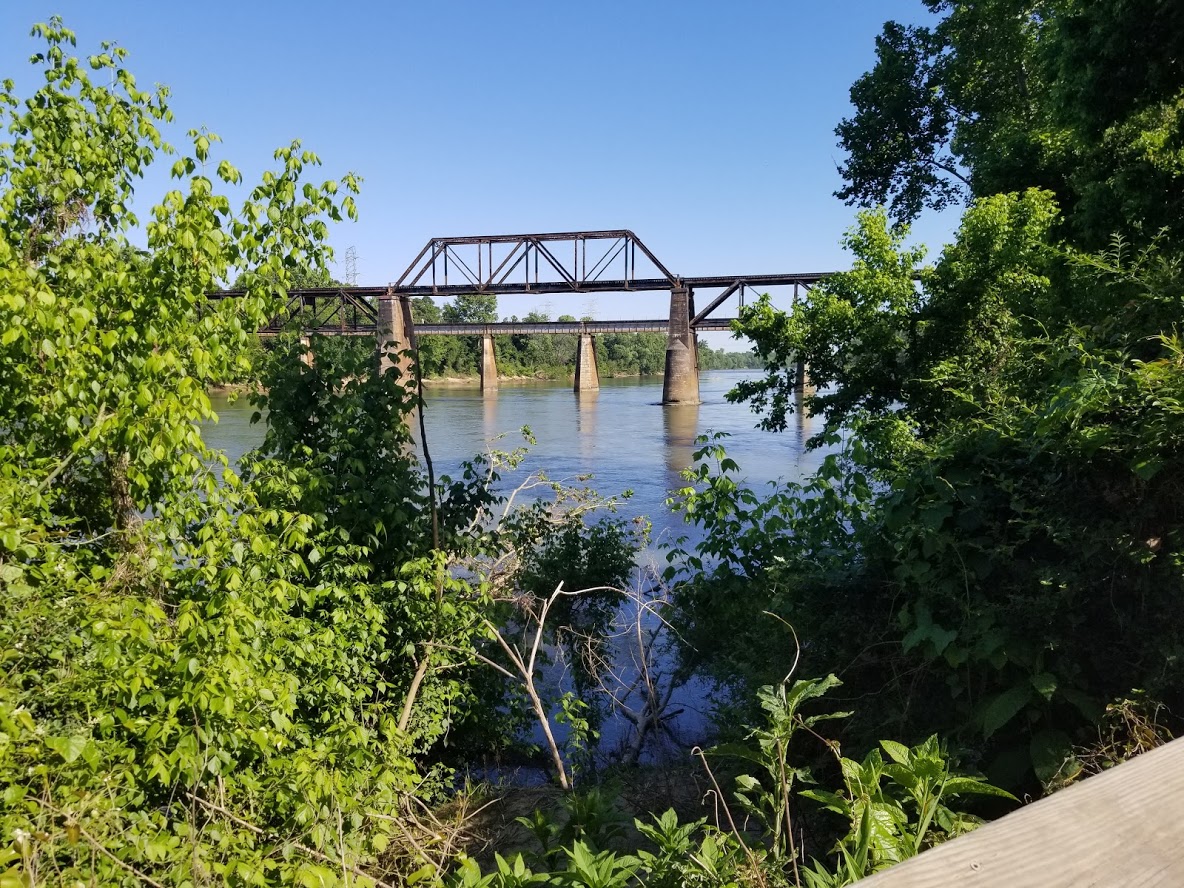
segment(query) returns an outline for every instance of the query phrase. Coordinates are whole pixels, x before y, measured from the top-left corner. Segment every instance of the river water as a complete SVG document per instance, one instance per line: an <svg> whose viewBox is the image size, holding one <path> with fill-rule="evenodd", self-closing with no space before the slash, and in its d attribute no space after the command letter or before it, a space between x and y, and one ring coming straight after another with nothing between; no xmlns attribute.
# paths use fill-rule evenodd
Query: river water
<svg viewBox="0 0 1184 888"><path fill-rule="evenodd" d="M695 535L666 504L671 491L685 485L679 474L692 463L697 437L714 431L728 434L725 445L749 485L758 488L778 479L797 480L814 471L822 455L804 450L804 441L816 431L809 418L793 417L797 424L782 434L756 429L756 417L746 406L728 403L724 394L753 371L711 371L700 374L701 406L661 407L661 377L602 379L600 392L575 393L568 382L503 380L498 391L484 396L476 385L429 384L425 397L425 421L430 450L438 474L455 473L462 461L493 446L507 451L524 443L519 430L527 425L537 442L519 469L503 478L505 489L513 489L530 471L543 470L553 480L592 475L585 483L607 496L633 491L619 513L627 517L644 516L652 522L652 543L642 562L660 563L662 546L681 534ZM213 398L220 422L205 428L206 443L225 452L232 462L262 441L263 426L249 424L253 409L246 399ZM705 713L708 688L693 682L676 693L671 706L684 710L676 725L680 736L693 741L708 728ZM606 747L621 741L629 725L611 721L604 726L602 742Z"/></svg>
<svg viewBox="0 0 1184 888"><path fill-rule="evenodd" d="M509 488L530 471L543 470L555 480L591 474L588 484L607 496L630 490L634 493L622 513L649 517L653 523L656 544L685 529L680 518L670 513L665 503L670 491L684 485L679 473L692 463L696 437L711 432L725 432L728 454L739 464L742 476L753 486L779 479L796 480L815 470L821 455L803 450L804 440L816 431L809 418L793 417L798 423L782 434L757 430L756 417L745 405L727 403L724 394L754 371L711 371L700 374L700 406L661 407L661 377L603 379L600 392L573 393L569 382L504 380L496 393L483 396L477 385L427 385L425 420L431 454L438 473L455 473L462 461L493 446L507 451L524 443L518 430L527 425L537 441L517 474L504 478ZM206 443L225 452L232 462L262 441L263 426L249 424L253 409L246 398L212 397L220 422L205 428Z"/></svg>

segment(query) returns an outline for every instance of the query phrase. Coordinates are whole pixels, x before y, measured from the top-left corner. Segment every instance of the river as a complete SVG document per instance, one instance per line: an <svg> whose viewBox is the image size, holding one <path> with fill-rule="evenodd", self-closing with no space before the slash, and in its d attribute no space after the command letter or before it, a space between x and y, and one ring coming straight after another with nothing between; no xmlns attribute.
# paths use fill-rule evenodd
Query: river
<svg viewBox="0 0 1184 888"><path fill-rule="evenodd" d="M429 384L425 396L425 421L430 450L438 473L454 473L463 460L487 449L496 437L505 436L493 446L509 450L524 443L518 430L527 425L537 442L517 472L503 478L507 490L517 485L530 471L541 470L556 480L592 475L586 483L603 494L616 495L630 489L633 494L620 511L626 517L643 516L652 521L652 545L642 559L656 562L663 545L689 529L665 504L671 490L685 485L679 474L692 463L697 437L714 431L728 434L725 444L747 484L759 487L777 479L798 480L815 469L822 455L804 450L804 440L817 430L809 418L794 417L797 423L784 433L769 433L756 428L756 416L744 405L727 403L724 396L735 384L756 371L711 371L700 374L701 406L661 407L661 377L602 379L600 392L574 394L569 382L504 380L497 392L484 396L476 385ZM220 422L205 428L206 443L225 452L232 462L261 441L263 426L249 424L253 409L246 399L213 398ZM705 704L708 688L694 683L678 691L671 705L684 710L677 726L681 736L693 738L706 729ZM620 741L628 725L607 722L602 742L607 746Z"/></svg>
<svg viewBox="0 0 1184 888"><path fill-rule="evenodd" d="M819 452L805 452L804 440L816 430L808 417L781 434L756 429L756 417L746 406L726 402L725 392L756 371L705 371L700 378L701 406L661 407L661 377L602 379L600 392L573 393L569 382L505 380L495 394L483 395L476 385L427 384L425 420L430 450L438 473L455 472L463 460L487 449L498 435L506 436L493 446L509 450L524 443L518 429L529 426L537 442L516 476L538 469L557 479L591 475L590 485L606 495L634 491L623 513L651 518L657 543L683 530L682 520L665 506L669 491L684 485L679 473L692 463L696 437L711 432L727 433L726 448L748 482L757 486L777 479L797 480L818 467ZM225 452L233 462L262 440L263 426L249 424L253 409L247 399L217 395L212 398L220 422L205 428L206 443ZM513 474L505 479L508 486L516 484Z"/></svg>

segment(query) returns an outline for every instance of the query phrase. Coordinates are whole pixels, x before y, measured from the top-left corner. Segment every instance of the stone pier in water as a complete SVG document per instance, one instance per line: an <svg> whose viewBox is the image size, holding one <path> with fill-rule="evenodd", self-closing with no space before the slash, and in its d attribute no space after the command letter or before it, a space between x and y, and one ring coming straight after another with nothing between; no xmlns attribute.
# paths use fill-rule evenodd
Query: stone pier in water
<svg viewBox="0 0 1184 888"><path fill-rule="evenodd" d="M576 355L576 364L574 386L575 392L599 390L599 379L594 337L590 334L580 334L578 347Z"/></svg>
<svg viewBox="0 0 1184 888"><path fill-rule="evenodd" d="M686 287L678 287L671 290L668 336L662 401L663 405L700 404L697 356L697 340L695 332L690 323L695 314L692 289Z"/></svg>
<svg viewBox="0 0 1184 888"><path fill-rule="evenodd" d="M491 334L486 333L482 337L480 365L480 387L482 392L495 391L498 387L498 377L493 338Z"/></svg>
<svg viewBox="0 0 1184 888"><path fill-rule="evenodd" d="M600 389L594 332L605 327L611 332L655 331L660 321L521 323L515 321L483 325L427 325L427 331L434 335L478 335L481 342L478 366L481 392L495 392L498 387L498 374L494 343L494 333L529 334L544 332L578 336L574 384L574 391L595 391ZM662 401L662 405L696 405L700 403L697 333L691 322L695 317L694 293L690 287L683 285L670 289L669 321L664 325L668 334ZM403 379L410 383L414 378L414 356L416 332L409 298L389 290L377 300L378 365L381 372L396 365ZM799 372L800 381L808 378Z"/></svg>

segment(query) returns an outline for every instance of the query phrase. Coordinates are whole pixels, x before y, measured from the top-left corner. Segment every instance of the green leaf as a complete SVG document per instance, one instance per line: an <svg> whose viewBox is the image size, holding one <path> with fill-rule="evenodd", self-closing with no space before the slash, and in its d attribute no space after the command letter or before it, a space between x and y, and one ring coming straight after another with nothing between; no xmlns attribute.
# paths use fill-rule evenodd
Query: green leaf
<svg viewBox="0 0 1184 888"><path fill-rule="evenodd" d="M298 883L305 888L329 888L338 884L338 873L327 867L310 863L303 863L297 871L296 876Z"/></svg>
<svg viewBox="0 0 1184 888"><path fill-rule="evenodd" d="M928 622L917 626L902 639L902 650L906 653L922 642L929 642L932 646L932 650L925 650L926 654L933 657L941 656L951 643L957 638L958 634L956 630L947 630L934 623Z"/></svg>
<svg viewBox="0 0 1184 888"><path fill-rule="evenodd" d="M845 813L850 809L850 804L847 799L833 792L821 790L807 789L799 792L798 795L813 800L838 813Z"/></svg>
<svg viewBox="0 0 1184 888"><path fill-rule="evenodd" d="M885 740L881 740L880 744L890 757L899 764L904 765L908 765L910 761L911 757L908 749L905 745L895 741Z"/></svg>
<svg viewBox="0 0 1184 888"><path fill-rule="evenodd" d="M1060 689L1060 695L1071 704L1087 719L1092 722L1098 721L1104 713L1105 707L1095 698L1074 688L1068 687Z"/></svg>
<svg viewBox="0 0 1184 888"><path fill-rule="evenodd" d="M437 874L437 868L430 864L426 864L416 870L406 877L406 885L412 885L427 879L431 878Z"/></svg>
<svg viewBox="0 0 1184 888"><path fill-rule="evenodd" d="M1057 678L1051 673L1044 672L1036 674L1032 677L1031 682L1034 689L1046 700L1050 700L1055 692L1057 687Z"/></svg>
<svg viewBox="0 0 1184 888"><path fill-rule="evenodd" d="M943 795L968 795L972 794L993 796L1018 801L1012 794L981 779L966 777L953 777L946 781L943 787Z"/></svg>
<svg viewBox="0 0 1184 888"><path fill-rule="evenodd" d="M982 726L984 739L990 738L997 731L1012 720L1032 699L1032 689L1028 684L1013 687L999 695L986 706L982 714Z"/></svg>
<svg viewBox="0 0 1184 888"><path fill-rule="evenodd" d="M934 530L939 529L947 518L953 514L953 506L949 503L939 503L927 507L921 510L921 520L928 527Z"/></svg>
<svg viewBox="0 0 1184 888"><path fill-rule="evenodd" d="M1137 476L1143 480L1148 481L1158 474L1164 466L1163 460L1157 457L1153 457L1137 461L1132 466L1132 470Z"/></svg>
<svg viewBox="0 0 1184 888"><path fill-rule="evenodd" d="M67 738L53 737L46 739L46 745L59 754L67 764L71 764L81 756L89 740L85 735L77 735Z"/></svg>

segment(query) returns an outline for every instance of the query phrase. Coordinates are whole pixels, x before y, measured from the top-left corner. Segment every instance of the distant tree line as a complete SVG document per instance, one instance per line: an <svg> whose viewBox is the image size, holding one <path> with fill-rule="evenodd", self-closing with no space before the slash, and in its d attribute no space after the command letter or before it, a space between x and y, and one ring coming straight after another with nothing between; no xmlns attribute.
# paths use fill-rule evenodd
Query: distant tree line
<svg viewBox="0 0 1184 888"><path fill-rule="evenodd" d="M494 337L496 359L500 376L562 377L573 373L578 343L576 335L510 335ZM667 337L665 333L600 334L594 339L600 374L606 376L659 375L664 372ZM474 337L429 335L418 337L425 377L464 377L478 375L481 339ZM464 294L447 304L437 305L429 295L412 299L413 316L417 324L454 323L488 324L499 321L496 295ZM699 339L699 363L701 370L762 368L763 364L753 350L730 352L723 348L714 349ZM299 269L292 273L289 289L344 286L324 270ZM371 345L364 338L349 342L319 343L318 353L327 349L371 349ZM547 312L535 310L520 318L512 316L506 320L539 323L553 321ZM245 353L258 354L264 347L259 337L252 337L244 347ZM231 288L245 289L249 277L240 273ZM566 313L553 320L575 322L580 319ZM223 381L230 383L246 381L237 376Z"/></svg>
<svg viewBox="0 0 1184 888"><path fill-rule="evenodd" d="M500 374L511 376L562 376L572 373L579 339L574 335L516 334L494 337L495 354ZM603 375L655 375L664 372L667 337L664 333L615 333L598 335L595 342L599 372ZM478 372L480 356L479 337L422 336L418 339L425 376L471 376ZM437 305L429 295L412 300L413 317L417 323L462 323L485 324L498 322L497 296L471 294L459 296L449 304ZM735 369L760 367L760 361L752 351L729 352L722 348L713 349L700 339L699 360L701 369ZM541 324L553 320L547 312L534 310L522 317L512 316L507 320ZM565 313L554 320L576 322L576 317Z"/></svg>

